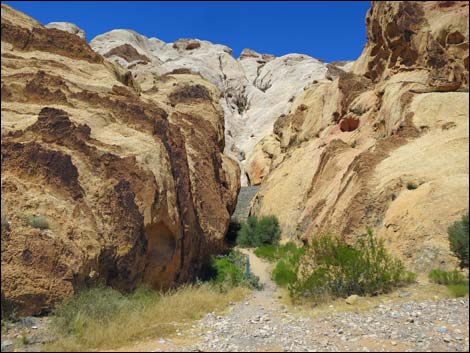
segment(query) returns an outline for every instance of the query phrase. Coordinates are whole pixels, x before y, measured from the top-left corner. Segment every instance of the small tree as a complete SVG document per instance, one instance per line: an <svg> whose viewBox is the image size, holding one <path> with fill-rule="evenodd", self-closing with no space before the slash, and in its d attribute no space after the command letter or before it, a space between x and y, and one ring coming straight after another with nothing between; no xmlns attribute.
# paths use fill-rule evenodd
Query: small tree
<svg viewBox="0 0 470 353"><path fill-rule="evenodd" d="M244 223L238 233L237 242L241 247L256 247L269 244L276 244L280 241L281 231L278 220L275 216L264 216L258 219L256 216L250 216L245 224Z"/></svg>
<svg viewBox="0 0 470 353"><path fill-rule="evenodd" d="M457 221L452 224L448 229L448 235L451 249L459 259L461 267L469 267L469 214L463 216L461 221Z"/></svg>

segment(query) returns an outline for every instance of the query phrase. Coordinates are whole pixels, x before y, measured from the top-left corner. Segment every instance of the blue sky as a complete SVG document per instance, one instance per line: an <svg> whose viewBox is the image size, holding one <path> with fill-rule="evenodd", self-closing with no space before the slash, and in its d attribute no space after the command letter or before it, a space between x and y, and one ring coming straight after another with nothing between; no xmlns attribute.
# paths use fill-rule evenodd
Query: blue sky
<svg viewBox="0 0 470 353"><path fill-rule="evenodd" d="M233 49L233 53L236 58L243 48L247 47L261 53L267 53L279 56L290 53L303 53L329 62L339 60L354 60L359 56L366 41L365 16L371 2L351 1L337 2L317 1L313 2L281 1L272 2L254 1L227 1L223 2L197 1L180 2L172 1L151 2L129 1L118 2L92 1L88 2L72 1L4 1L4 2L34 18L43 24L54 21L71 21L86 31L87 42L97 35L117 28L132 29L148 37L156 37L166 42L172 42L179 38L196 38L227 45Z"/></svg>

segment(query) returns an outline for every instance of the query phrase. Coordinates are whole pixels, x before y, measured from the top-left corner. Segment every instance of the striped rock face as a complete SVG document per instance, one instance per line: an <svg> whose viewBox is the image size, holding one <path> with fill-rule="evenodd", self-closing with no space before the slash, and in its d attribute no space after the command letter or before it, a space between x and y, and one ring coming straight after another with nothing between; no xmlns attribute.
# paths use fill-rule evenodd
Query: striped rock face
<svg viewBox="0 0 470 353"><path fill-rule="evenodd" d="M251 158L254 146L263 138L272 133L274 122L282 115L288 114L294 98L315 81L327 81L352 66L346 62L339 63L343 69L322 62L306 55L290 54L279 57L259 53L245 48L238 59L232 57L232 50L226 46L196 39L181 39L171 43L166 43L156 38L148 38L133 31L125 30L114 30L98 36L91 40L90 45L96 52L131 71L135 80L145 87L160 76L172 72L192 72L198 74L216 86L222 92L218 102L223 107L226 127L225 134L226 142L225 153L238 161L241 168L242 185L247 185L249 181L247 161Z"/></svg>
<svg viewBox="0 0 470 353"><path fill-rule="evenodd" d="M84 40L75 34L55 28L45 28L32 19L3 4L1 13L2 77L2 177L2 308L14 307L19 314L36 314L47 310L82 287L98 281L126 291L143 282L158 288L168 288L196 277L208 255L222 251L224 237L239 189L239 171L237 163L223 154L225 144L223 111L218 103L220 92L215 86L198 75L183 73L168 74L141 89L128 71L108 61L89 47ZM38 218L44 223L40 228L36 225Z"/></svg>

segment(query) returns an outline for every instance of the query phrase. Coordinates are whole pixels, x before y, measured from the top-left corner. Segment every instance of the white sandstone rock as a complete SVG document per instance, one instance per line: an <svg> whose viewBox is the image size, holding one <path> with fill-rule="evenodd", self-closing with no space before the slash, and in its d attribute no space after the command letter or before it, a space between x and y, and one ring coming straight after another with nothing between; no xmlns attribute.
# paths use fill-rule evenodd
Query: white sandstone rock
<svg viewBox="0 0 470 353"><path fill-rule="evenodd" d="M180 39L172 43L167 43L155 38L149 38L129 30L115 30L95 37L89 44L98 53L132 71L139 82L139 74L143 77L150 74L156 77L169 73L176 69L187 69L199 74L219 88L221 92L220 104L224 109L226 146L225 153L239 162L242 170L242 186L247 184L244 168L245 161L249 158L256 143L266 136L272 133L273 125L278 117L289 112L294 97L312 82L325 79L327 68L325 63L306 55L292 54L276 57L265 54L260 54L250 49L244 49L237 60L232 55L232 50L226 46L196 39ZM126 59L115 49L127 44L137 51Z"/></svg>
<svg viewBox="0 0 470 353"><path fill-rule="evenodd" d="M85 39L85 32L80 28L74 24L73 23L65 22L51 22L45 25L46 28L53 28L68 32L76 35L83 39Z"/></svg>

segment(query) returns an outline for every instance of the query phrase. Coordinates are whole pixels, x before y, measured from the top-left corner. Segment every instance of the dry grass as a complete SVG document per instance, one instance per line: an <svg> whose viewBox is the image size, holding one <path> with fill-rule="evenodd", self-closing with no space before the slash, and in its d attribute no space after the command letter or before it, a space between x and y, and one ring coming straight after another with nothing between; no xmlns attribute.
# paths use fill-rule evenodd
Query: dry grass
<svg viewBox="0 0 470 353"><path fill-rule="evenodd" d="M85 351L116 348L140 340L171 335L193 321L201 318L209 312L220 312L227 308L230 302L240 301L248 294L249 290L241 287L234 288L222 293L209 285L189 286L182 287L175 291L161 295L152 294L139 296L135 299L128 297L125 305L119 304L118 309L112 311L104 321L102 315L92 316L85 314L90 310L80 310L80 305L73 305L73 315L66 313L68 324L72 329L64 332L64 323L57 319L55 328L59 338L53 343L44 348L48 351ZM78 326L74 321L79 322Z"/></svg>

